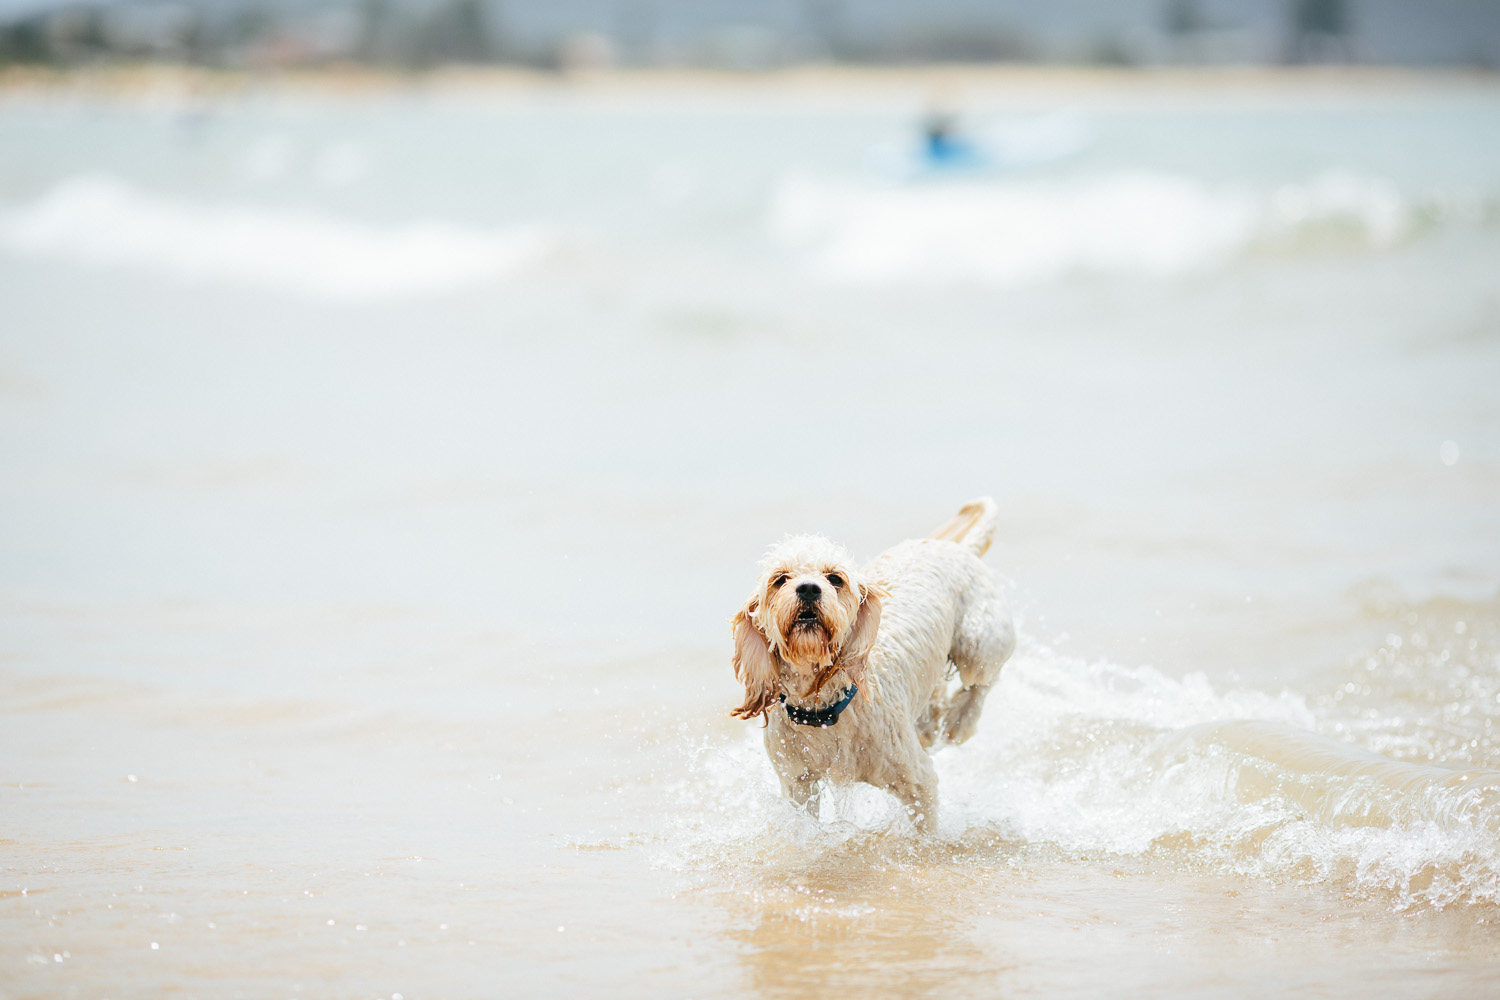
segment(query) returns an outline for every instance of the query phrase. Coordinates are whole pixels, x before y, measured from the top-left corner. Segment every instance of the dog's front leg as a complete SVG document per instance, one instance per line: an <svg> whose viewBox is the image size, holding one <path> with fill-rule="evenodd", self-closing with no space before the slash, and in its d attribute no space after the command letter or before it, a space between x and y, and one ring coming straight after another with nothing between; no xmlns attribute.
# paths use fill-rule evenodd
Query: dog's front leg
<svg viewBox="0 0 1500 1000"><path fill-rule="evenodd" d="M779 720L773 722L765 732L764 743L784 796L815 819L818 815L820 795L819 782L822 772L809 757L809 750L797 733L790 731L790 725L779 724Z"/></svg>
<svg viewBox="0 0 1500 1000"><path fill-rule="evenodd" d="M936 768L914 734L902 741L878 772L865 779L889 792L903 802L909 814L923 833L934 833L937 828L937 801L938 779Z"/></svg>
<svg viewBox="0 0 1500 1000"><path fill-rule="evenodd" d="M783 793L787 799L800 808L812 818L817 819L820 807L821 791L818 778L806 771L794 778L780 772L778 775Z"/></svg>

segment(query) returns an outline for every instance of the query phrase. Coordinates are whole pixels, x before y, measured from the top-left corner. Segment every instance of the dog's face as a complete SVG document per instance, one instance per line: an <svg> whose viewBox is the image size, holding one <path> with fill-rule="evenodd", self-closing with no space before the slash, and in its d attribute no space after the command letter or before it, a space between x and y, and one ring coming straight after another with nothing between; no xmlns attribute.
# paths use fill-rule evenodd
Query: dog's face
<svg viewBox="0 0 1500 1000"><path fill-rule="evenodd" d="M878 628L881 592L861 580L845 552L820 536L798 536L778 544L764 558L755 591L733 620L736 644L734 662L736 677L746 684L746 702L734 713L744 719L765 712L783 692L804 699L817 695L840 670L849 682L858 683Z"/></svg>
<svg viewBox="0 0 1500 1000"><path fill-rule="evenodd" d="M760 599L755 621L778 655L799 675L807 675L832 663L839 645L848 635L860 605L857 584L846 561L838 558L833 551L818 552L815 546L800 546L790 551L777 551L758 586Z"/></svg>

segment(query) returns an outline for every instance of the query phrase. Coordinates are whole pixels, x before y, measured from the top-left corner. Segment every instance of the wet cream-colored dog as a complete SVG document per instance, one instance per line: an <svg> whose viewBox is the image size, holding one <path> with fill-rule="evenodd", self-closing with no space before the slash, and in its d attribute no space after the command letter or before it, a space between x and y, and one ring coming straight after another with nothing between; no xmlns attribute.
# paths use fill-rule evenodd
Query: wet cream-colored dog
<svg viewBox="0 0 1500 1000"><path fill-rule="evenodd" d="M763 560L755 591L733 619L735 677L745 685L745 701L733 714L745 720L760 715L766 720L765 745L786 797L817 815L819 781L870 783L899 797L922 830L935 829L938 776L927 752L939 739L960 744L974 733L986 695L1015 647L1014 627L1000 589L982 560L999 518L994 501L984 498L971 502L930 537L902 542L857 569L843 549L820 536L794 536L775 546ZM961 686L949 697L948 677L955 668Z"/></svg>

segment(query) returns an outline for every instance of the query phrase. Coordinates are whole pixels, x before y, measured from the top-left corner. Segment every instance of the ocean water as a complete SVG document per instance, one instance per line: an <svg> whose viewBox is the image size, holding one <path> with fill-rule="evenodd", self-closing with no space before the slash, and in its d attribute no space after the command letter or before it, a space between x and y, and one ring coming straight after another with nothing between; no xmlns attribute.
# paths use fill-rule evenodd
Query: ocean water
<svg viewBox="0 0 1500 1000"><path fill-rule="evenodd" d="M914 178L881 167L908 139L928 94L912 79L380 91L13 91L0 98L0 989L3 997L794 996L849 990L889 996L1493 996L1500 988L1500 91L1492 78L977 82L961 93L965 127L1038 152L996 171ZM933 528L981 493L1000 503L1003 525L988 559L1018 612L1021 640L970 743L939 751L940 832L922 837L890 799L869 788L837 789L814 820L781 802L755 726L734 721L727 620L751 587L756 558L783 533L821 530L863 556Z"/></svg>

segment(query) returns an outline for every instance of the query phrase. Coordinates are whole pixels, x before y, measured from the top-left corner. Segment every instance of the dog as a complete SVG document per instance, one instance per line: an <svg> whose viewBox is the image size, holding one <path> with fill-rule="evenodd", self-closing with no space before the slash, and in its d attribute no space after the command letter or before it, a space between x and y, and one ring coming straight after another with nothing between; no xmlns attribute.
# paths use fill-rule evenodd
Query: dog
<svg viewBox="0 0 1500 1000"><path fill-rule="evenodd" d="M990 498L971 501L929 537L904 541L857 569L845 551L820 535L791 536L767 552L753 594L732 618L734 674L745 690L744 702L730 714L741 719L763 718L766 748L786 798L816 817L821 782L865 782L895 795L924 833L936 829L938 776L927 752L940 740L958 745L974 734L986 696L1015 647L1015 629L999 585L982 561L998 523L998 508ZM954 669L961 684L950 697L948 679Z"/></svg>

